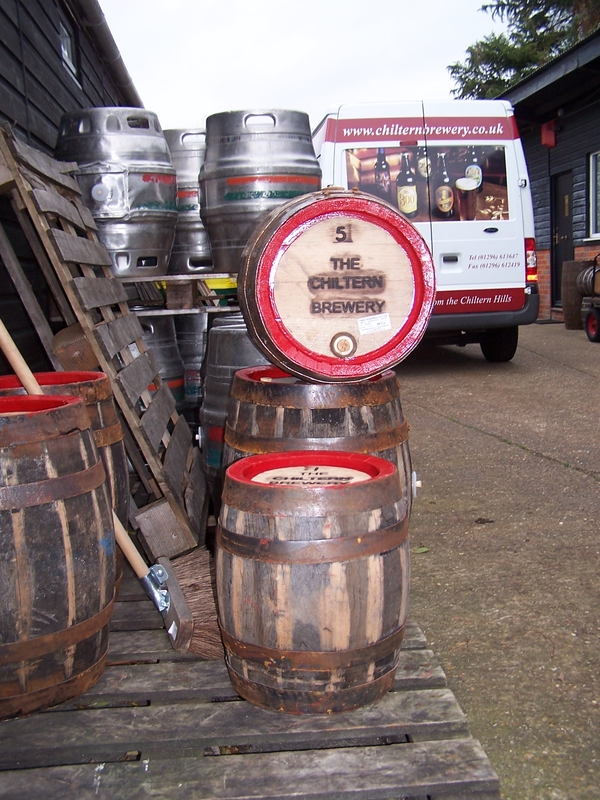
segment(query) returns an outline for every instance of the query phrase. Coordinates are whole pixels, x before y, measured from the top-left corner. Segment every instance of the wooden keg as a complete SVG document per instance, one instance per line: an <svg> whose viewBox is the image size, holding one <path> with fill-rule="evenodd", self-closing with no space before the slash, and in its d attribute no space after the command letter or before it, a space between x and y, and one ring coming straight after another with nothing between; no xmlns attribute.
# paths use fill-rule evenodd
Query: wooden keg
<svg viewBox="0 0 600 800"><path fill-rule="evenodd" d="M34 375L45 395L74 395L82 398L89 417L94 439L105 468L107 484L111 498L112 506L123 525L127 526L129 506L129 480L126 451L124 444L122 427L119 419L109 378L102 372L87 371L38 372ZM24 394L25 390L17 376L0 376L0 397L17 394Z"/></svg>
<svg viewBox="0 0 600 800"><path fill-rule="evenodd" d="M369 194L332 188L299 197L274 210L257 228L245 248L237 295L252 339L270 362L297 376L320 382L355 382L381 373L402 361L420 341L432 313L435 291L433 262L426 243L414 226L389 204Z"/></svg>
<svg viewBox="0 0 600 800"><path fill-rule="evenodd" d="M252 703L273 710L294 713L319 714L350 710L380 699L392 686L407 615L409 580L408 522L406 500L401 496L395 466L382 458L355 453L322 451L297 451L244 458L231 465L226 472L217 536L216 576L219 613L229 675L237 692Z"/></svg>
<svg viewBox="0 0 600 800"><path fill-rule="evenodd" d="M236 371L230 390L228 417L224 435L223 468L240 458L254 455L299 450L340 450L375 455L390 461L396 466L402 494L407 500L409 513L412 505L412 469L408 438L409 427L402 410L399 379L393 370L388 370L381 375L358 383L320 383L304 381L274 366L257 366Z"/></svg>
<svg viewBox="0 0 600 800"><path fill-rule="evenodd" d="M103 465L94 442L85 406L79 397L48 397L37 395L0 398L0 582L3 594L0 610L0 719L23 715L57 704L81 694L101 677L106 659L109 625L114 603L115 545L112 518Z"/></svg>

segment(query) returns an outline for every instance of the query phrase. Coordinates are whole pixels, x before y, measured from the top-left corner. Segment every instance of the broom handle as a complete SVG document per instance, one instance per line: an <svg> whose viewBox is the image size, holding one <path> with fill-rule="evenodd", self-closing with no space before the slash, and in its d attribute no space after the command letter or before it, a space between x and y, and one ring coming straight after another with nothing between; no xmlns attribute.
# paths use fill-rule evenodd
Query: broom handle
<svg viewBox="0 0 600 800"><path fill-rule="evenodd" d="M43 391L33 373L23 357L1 319L0 320L0 345L3 352L28 394L42 395ZM149 569L134 544L121 522L113 510L113 521L115 537L125 556L138 577L143 579L148 573Z"/></svg>
<svg viewBox="0 0 600 800"><path fill-rule="evenodd" d="M1 319L0 322L0 344L5 355L28 394L42 395L43 392L37 380L24 359Z"/></svg>

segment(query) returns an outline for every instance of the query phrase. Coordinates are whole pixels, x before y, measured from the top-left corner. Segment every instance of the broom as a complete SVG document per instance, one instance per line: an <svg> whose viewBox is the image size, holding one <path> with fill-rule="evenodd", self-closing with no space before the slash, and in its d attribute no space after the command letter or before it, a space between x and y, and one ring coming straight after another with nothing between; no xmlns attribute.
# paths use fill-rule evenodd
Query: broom
<svg viewBox="0 0 600 800"><path fill-rule="evenodd" d="M188 651L208 660L219 659L225 657L218 620L218 614L216 600L216 580L213 557L205 546L199 546L189 553L171 561L172 570L190 609L193 621L193 630Z"/></svg>
<svg viewBox="0 0 600 800"><path fill-rule="evenodd" d="M156 565L148 568L118 517L113 510L113 524L116 541L139 579L144 589L163 617L168 634L174 649L180 652L189 651L206 659L219 659L224 653L218 623L210 554L206 547L200 547L172 562L166 558L159 558ZM21 354L1 319L0 320L0 347L28 394L43 394L43 390ZM177 582L179 574L184 582L188 595Z"/></svg>

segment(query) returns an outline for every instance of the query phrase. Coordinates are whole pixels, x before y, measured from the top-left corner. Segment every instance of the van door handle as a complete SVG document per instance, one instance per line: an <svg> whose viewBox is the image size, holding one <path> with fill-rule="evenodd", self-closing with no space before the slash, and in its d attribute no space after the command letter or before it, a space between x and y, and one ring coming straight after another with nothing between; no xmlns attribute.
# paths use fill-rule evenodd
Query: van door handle
<svg viewBox="0 0 600 800"><path fill-rule="evenodd" d="M484 232L489 233L494 233L498 232L499 229L496 227L489 227L484 229Z"/></svg>

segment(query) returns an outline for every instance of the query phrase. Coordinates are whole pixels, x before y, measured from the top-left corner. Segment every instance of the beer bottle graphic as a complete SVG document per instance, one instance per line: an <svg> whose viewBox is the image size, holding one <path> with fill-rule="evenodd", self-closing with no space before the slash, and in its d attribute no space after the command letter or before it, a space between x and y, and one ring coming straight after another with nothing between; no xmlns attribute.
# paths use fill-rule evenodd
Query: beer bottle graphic
<svg viewBox="0 0 600 800"><path fill-rule="evenodd" d="M401 154L400 167L396 181L396 192L398 208L402 214L408 218L416 217L418 211L418 207L417 184L416 179L411 170L409 162L409 154L405 152Z"/></svg>
<svg viewBox="0 0 600 800"><path fill-rule="evenodd" d="M422 213L430 207L429 186L432 172L431 161L429 157L425 146L419 146L416 152L416 162L415 175L417 187L417 203L419 212Z"/></svg>
<svg viewBox="0 0 600 800"><path fill-rule="evenodd" d="M375 173L375 194L384 200L391 202L391 183L390 168L385 156L385 148L378 148L374 171Z"/></svg>
<svg viewBox="0 0 600 800"><path fill-rule="evenodd" d="M427 149L424 145L417 148L416 161L416 173L417 180L422 179L427 180L431 175L431 161L427 153Z"/></svg>
<svg viewBox="0 0 600 800"><path fill-rule="evenodd" d="M434 214L441 219L448 219L452 218L454 210L454 191L447 170L445 158L446 154L442 152L437 154L437 161L433 184L434 188L433 194Z"/></svg>
<svg viewBox="0 0 600 800"><path fill-rule="evenodd" d="M483 188L483 170L477 154L476 148L473 146L469 146L465 158L465 177L474 180L477 184L477 192L480 193Z"/></svg>

